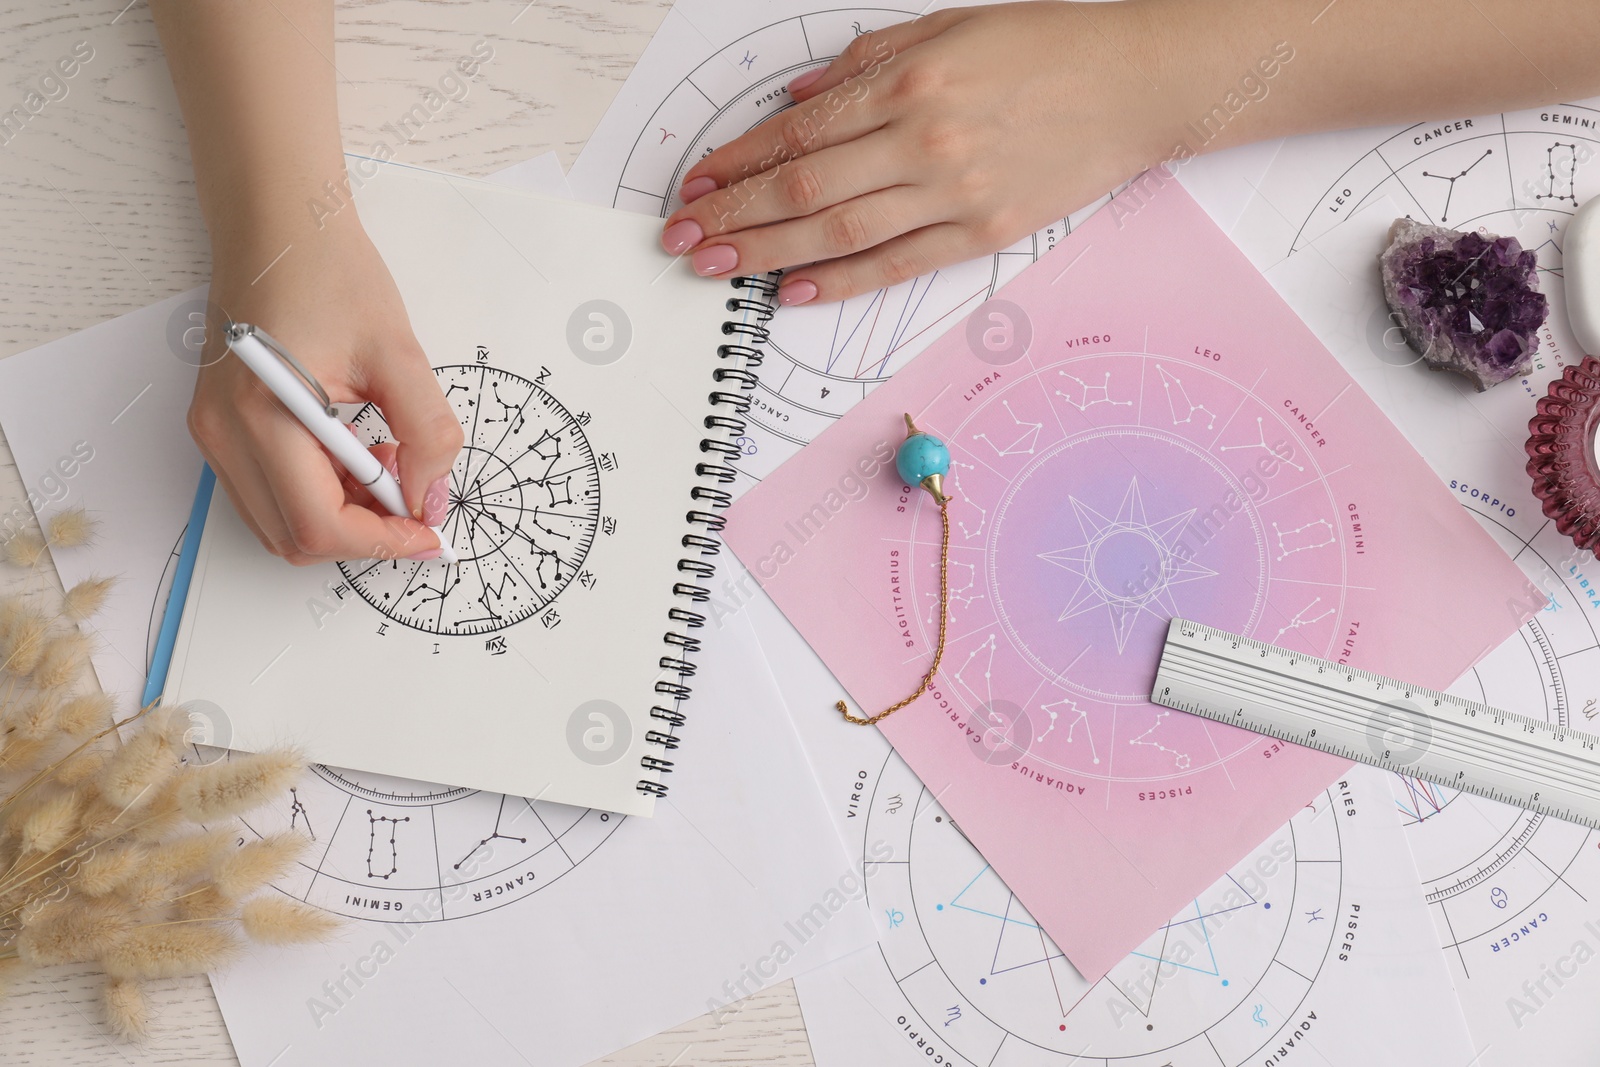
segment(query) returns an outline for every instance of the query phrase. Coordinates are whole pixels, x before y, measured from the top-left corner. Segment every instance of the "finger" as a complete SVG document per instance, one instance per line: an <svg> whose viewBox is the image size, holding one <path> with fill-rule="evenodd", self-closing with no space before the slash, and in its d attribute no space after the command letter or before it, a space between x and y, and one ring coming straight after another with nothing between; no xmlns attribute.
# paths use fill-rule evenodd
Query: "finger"
<svg viewBox="0 0 1600 1067"><path fill-rule="evenodd" d="M686 174L685 186L702 177L712 180L716 189L770 170L806 154L853 140L883 126L888 113L878 105L864 79L783 111L710 154Z"/></svg>
<svg viewBox="0 0 1600 1067"><path fill-rule="evenodd" d="M718 239L694 253L693 262L698 274L724 274L733 270L753 274L853 255L932 223L945 215L935 197L926 190L916 186L898 186L849 200L806 217L749 230Z"/></svg>
<svg viewBox="0 0 1600 1067"><path fill-rule="evenodd" d="M850 78L864 76L876 66L893 61L894 57L942 32L968 16L964 10L951 10L931 14L856 36L847 48L827 66L800 76L788 84L790 97L797 102L812 99L839 86Z"/></svg>
<svg viewBox="0 0 1600 1067"><path fill-rule="evenodd" d="M438 537L417 521L382 514L347 498L346 487L330 457L304 428L289 418L266 420L251 428L258 456L266 457L261 468L294 548L284 557L299 565L342 559L411 557L438 549Z"/></svg>
<svg viewBox="0 0 1600 1067"><path fill-rule="evenodd" d="M703 239L805 216L905 181L905 154L893 150L890 137L880 131L847 144L818 151L698 199L669 218L662 242L675 255L702 243ZM667 239L692 241L674 249Z"/></svg>
<svg viewBox="0 0 1600 1067"><path fill-rule="evenodd" d="M940 268L972 258L981 252L981 243L967 227L954 223L938 223L890 239L863 252L804 268L784 278L779 291L779 302L786 306L816 302L831 302L898 284Z"/></svg>
<svg viewBox="0 0 1600 1067"><path fill-rule="evenodd" d="M407 509L415 519L422 519L425 500L430 493L437 495L465 440L462 427L419 345L408 335L381 350L364 353L360 363L362 395L378 405L398 444L399 479Z"/></svg>

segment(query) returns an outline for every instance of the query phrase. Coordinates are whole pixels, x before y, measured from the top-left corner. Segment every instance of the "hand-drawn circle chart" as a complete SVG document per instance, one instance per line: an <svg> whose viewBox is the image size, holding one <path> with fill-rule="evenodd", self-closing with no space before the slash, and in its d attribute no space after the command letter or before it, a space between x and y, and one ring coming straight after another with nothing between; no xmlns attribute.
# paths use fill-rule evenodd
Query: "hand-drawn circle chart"
<svg viewBox="0 0 1600 1067"><path fill-rule="evenodd" d="M600 523L600 467L578 419L540 385L487 364L438 367L434 370L466 433L466 442L449 475L448 513L441 529L460 557L459 566L438 561L374 560L340 562L339 568L354 589L375 609L402 625L441 635L484 634L515 625L546 609L579 572ZM369 445L393 439L379 412L369 404L351 422L363 442Z"/></svg>
<svg viewBox="0 0 1600 1067"><path fill-rule="evenodd" d="M1468 951L1490 952L1488 945L1543 911L1589 907L1596 884L1573 885L1574 865L1586 849L1595 850L1594 835L1584 827L1399 775L1393 788L1427 901L1445 938L1445 948L1456 954L1469 977L1474 973ZM1548 598L1545 607L1512 638L1484 658L1450 689L1452 693L1575 729L1592 729L1600 702L1600 634L1592 617L1600 608L1592 579L1597 577L1593 555L1580 553L1543 518L1532 536L1517 533L1515 517L1467 505Z"/></svg>
<svg viewBox="0 0 1600 1067"><path fill-rule="evenodd" d="M1339 634L1346 596L1347 531L1326 475L1279 403L1271 403L1210 366L1141 352L1113 352L1067 358L985 387L959 426L932 426L953 451L948 637L936 692L964 707L972 722L990 721L989 709L1008 703L1020 706L1030 736L1006 738L1034 764L1110 781L1164 781L1206 771L1250 749L1256 736L1172 713L1148 703L1151 678L1170 619L1190 613L1230 631L1328 657ZM903 572L923 648L931 648L937 628L940 519L918 494Z"/></svg>
<svg viewBox="0 0 1600 1067"><path fill-rule="evenodd" d="M1069 233L1071 221L1062 220L996 254L938 270L901 285L825 306L787 308L774 319L749 417L752 426L740 472L760 478L809 441L964 315ZM613 202L617 207L666 217L680 205L677 192L685 172L706 155L792 105L785 85L803 72L826 66L855 36L918 17L914 9L842 8L775 21L722 47L686 73L643 125L625 164Z"/></svg>
<svg viewBox="0 0 1600 1067"><path fill-rule="evenodd" d="M1288 252L1300 251L1372 198L1390 196L1402 213L1416 220L1463 230L1483 228L1502 236L1516 236L1524 247L1537 252L1541 284L1552 304L1547 330L1556 350L1550 366L1579 362L1582 358L1567 329L1562 279L1562 242L1567 221L1580 205L1600 194L1600 111L1586 106L1563 104L1545 108L1449 122L1415 124L1376 145L1338 175L1300 223Z"/></svg>
<svg viewBox="0 0 1600 1067"><path fill-rule="evenodd" d="M930 1041L946 1046L973 1064L1245 1063L1295 1020L1331 949L1342 892L1343 853L1331 796L1321 795L1096 983L1088 986L901 759L890 754L875 783L863 840L885 843L899 860L882 864L867 881L869 903L890 927L879 946L885 965Z"/></svg>

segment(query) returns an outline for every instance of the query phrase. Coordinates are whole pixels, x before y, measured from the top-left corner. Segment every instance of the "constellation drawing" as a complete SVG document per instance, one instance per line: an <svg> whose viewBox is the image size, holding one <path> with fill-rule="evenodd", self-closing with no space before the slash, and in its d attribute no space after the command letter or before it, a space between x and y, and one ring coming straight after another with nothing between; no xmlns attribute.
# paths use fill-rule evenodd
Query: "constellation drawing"
<svg viewBox="0 0 1600 1067"><path fill-rule="evenodd" d="M1100 384L1091 386L1081 379L1062 370L1059 375L1078 384L1081 399L1074 399L1066 393L1056 389L1056 395L1081 412L1098 404L1107 404L1113 406L1133 406L1133 400L1112 400L1110 394L1111 371L1106 371Z"/></svg>
<svg viewBox="0 0 1600 1067"><path fill-rule="evenodd" d="M949 616L952 621L957 617L956 607L965 608L984 598L984 593L977 591L977 564L952 559L949 563L950 575L948 588ZM938 592L930 590L924 598L928 606L927 620L936 624L939 607Z"/></svg>
<svg viewBox="0 0 1600 1067"><path fill-rule="evenodd" d="M1156 368L1166 395L1173 426L1193 422L1196 412L1204 412L1207 418L1206 429L1214 429L1216 415L1204 406L1193 402L1181 380L1174 374L1167 371L1160 363L1156 363ZM1180 401L1186 409L1181 418L1176 410Z"/></svg>
<svg viewBox="0 0 1600 1067"><path fill-rule="evenodd" d="M1187 769L1191 763L1191 757L1188 753L1168 746L1152 736L1156 733L1172 713L1164 708L1158 708L1155 713L1153 722L1144 732L1128 740L1130 745L1151 747L1164 754L1172 757L1174 767L1180 770Z"/></svg>
<svg viewBox="0 0 1600 1067"><path fill-rule="evenodd" d="M396 817L375 815L371 809L367 809L369 824L369 836L367 856L367 877L387 880L398 871L398 860L397 837L399 825L411 821L409 816ZM389 868L381 873L375 868L373 860L380 845L384 844L380 824L388 824L387 837L388 860ZM382 866L381 859L378 866Z"/></svg>
<svg viewBox="0 0 1600 1067"><path fill-rule="evenodd" d="M471 858L481 849L492 841L501 840L511 841L521 844L526 844L527 837L517 837L500 832L501 822L504 813L507 797L501 796L497 810L493 828L489 836L483 838L459 861L453 865L453 869L459 870L466 861Z"/></svg>
<svg viewBox="0 0 1600 1067"><path fill-rule="evenodd" d="M1335 543L1336 537L1332 523L1325 519L1315 519L1310 522L1288 529L1281 529L1275 521L1271 525L1278 543L1277 560L1281 561L1294 554L1326 547Z"/></svg>
<svg viewBox="0 0 1600 1067"><path fill-rule="evenodd" d="M1043 427L1043 422L1029 422L1016 415L1007 400L1001 403L1015 424L1015 435L1005 434L1011 440L999 445L985 431L973 435L973 440L981 440L996 452L998 457L1006 457L1018 454L1032 454L1036 443Z"/></svg>
<svg viewBox="0 0 1600 1067"><path fill-rule="evenodd" d="M1048 724L1044 732L1036 737L1035 741L1044 741L1057 727L1061 712L1054 709L1061 708L1072 716L1067 725L1066 744L1075 743L1075 732L1078 726L1082 725L1090 747L1092 764L1099 765L1100 759L1095 747L1093 733L1088 724L1088 711L1069 698L1064 698L1041 706L1041 710L1048 715Z"/></svg>
<svg viewBox="0 0 1600 1067"><path fill-rule="evenodd" d="M1576 142L1562 142L1556 141L1547 149L1546 162L1546 177L1547 183L1545 192L1535 194L1537 200L1568 201L1575 209L1578 205L1575 187L1578 159L1578 148Z"/></svg>
<svg viewBox="0 0 1600 1067"><path fill-rule="evenodd" d="M1447 181L1447 190L1445 204L1440 216L1441 224L1448 223L1450 205L1455 189L1455 183L1469 173L1493 153L1493 149L1485 149L1483 153L1464 169L1453 176L1432 173L1426 170L1422 171L1422 176Z"/></svg>
<svg viewBox="0 0 1600 1067"><path fill-rule="evenodd" d="M973 649L961 666L952 675L953 679L966 689L980 707L987 709L992 702L992 675L993 661L997 646L996 634L989 633L983 642ZM983 690L981 695L971 682L967 680L966 673L981 655L983 659L982 669L983 683Z"/></svg>
<svg viewBox="0 0 1600 1067"><path fill-rule="evenodd" d="M982 536L986 528L989 515L988 510L974 500L962 496L955 499L955 524L965 540L969 540ZM970 471L976 470L976 466L952 457L952 466ZM967 521L969 511L977 511L977 519L969 529ZM960 477L959 468L956 476Z"/></svg>
<svg viewBox="0 0 1600 1067"><path fill-rule="evenodd" d="M292 831L303 818L305 825L305 831L312 841L316 841L316 835L312 827L309 812L299 797L297 787L290 787L290 810L291 814L289 826Z"/></svg>
<svg viewBox="0 0 1600 1067"><path fill-rule="evenodd" d="M1312 625L1336 614L1336 610L1331 607L1325 609L1316 616L1308 618L1305 616L1322 601L1321 596L1316 596L1307 606L1299 610L1284 626L1279 628L1273 639L1275 642L1291 631Z"/></svg>
<svg viewBox="0 0 1600 1067"><path fill-rule="evenodd" d="M1253 449L1259 449L1266 452L1282 463L1293 468L1297 471L1303 472L1305 467L1282 455L1267 443L1263 416L1257 416L1255 420L1258 432L1258 440L1244 444L1230 445L1217 445L1217 451L1224 452Z"/></svg>
<svg viewBox="0 0 1600 1067"><path fill-rule="evenodd" d="M441 528L462 561L454 566L437 561L349 561L338 564L345 578L366 602L394 621L415 629L449 635L481 634L516 624L546 610L581 569L600 525L600 467L579 420L540 385L487 364L435 368L468 438L450 472L447 513ZM379 411L369 405L352 423L366 444L392 439Z"/></svg>

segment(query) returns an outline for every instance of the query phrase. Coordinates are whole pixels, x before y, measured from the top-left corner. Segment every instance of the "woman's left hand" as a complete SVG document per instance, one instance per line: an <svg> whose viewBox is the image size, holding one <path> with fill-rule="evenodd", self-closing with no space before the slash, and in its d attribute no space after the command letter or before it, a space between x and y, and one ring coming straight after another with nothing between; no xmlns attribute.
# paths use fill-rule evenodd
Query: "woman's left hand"
<svg viewBox="0 0 1600 1067"><path fill-rule="evenodd" d="M1158 21L1147 17L1145 0L1102 5L1042 2L947 10L858 37L830 66L796 78L788 88L795 105L707 156L687 173L680 193L686 205L668 218L661 241L670 254L692 253L693 268L702 275L753 274L810 263L784 277L779 300L785 305L841 300L999 249L1088 203L1158 159L1174 142L1168 93L1159 92L1144 73L1161 36Z"/></svg>

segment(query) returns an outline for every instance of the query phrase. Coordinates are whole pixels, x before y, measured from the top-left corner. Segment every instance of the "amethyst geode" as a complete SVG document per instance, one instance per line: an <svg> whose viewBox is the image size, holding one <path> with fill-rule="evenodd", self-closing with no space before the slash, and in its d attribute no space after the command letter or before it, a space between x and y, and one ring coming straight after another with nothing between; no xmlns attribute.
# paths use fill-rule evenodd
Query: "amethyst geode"
<svg viewBox="0 0 1600 1067"><path fill-rule="evenodd" d="M1538 290L1536 253L1522 249L1517 239L1448 229L1402 218L1393 223L1389 245L1380 258L1385 299L1397 318L1407 341L1434 370L1453 370L1471 379L1478 390L1529 372L1548 310L1547 298Z"/></svg>

